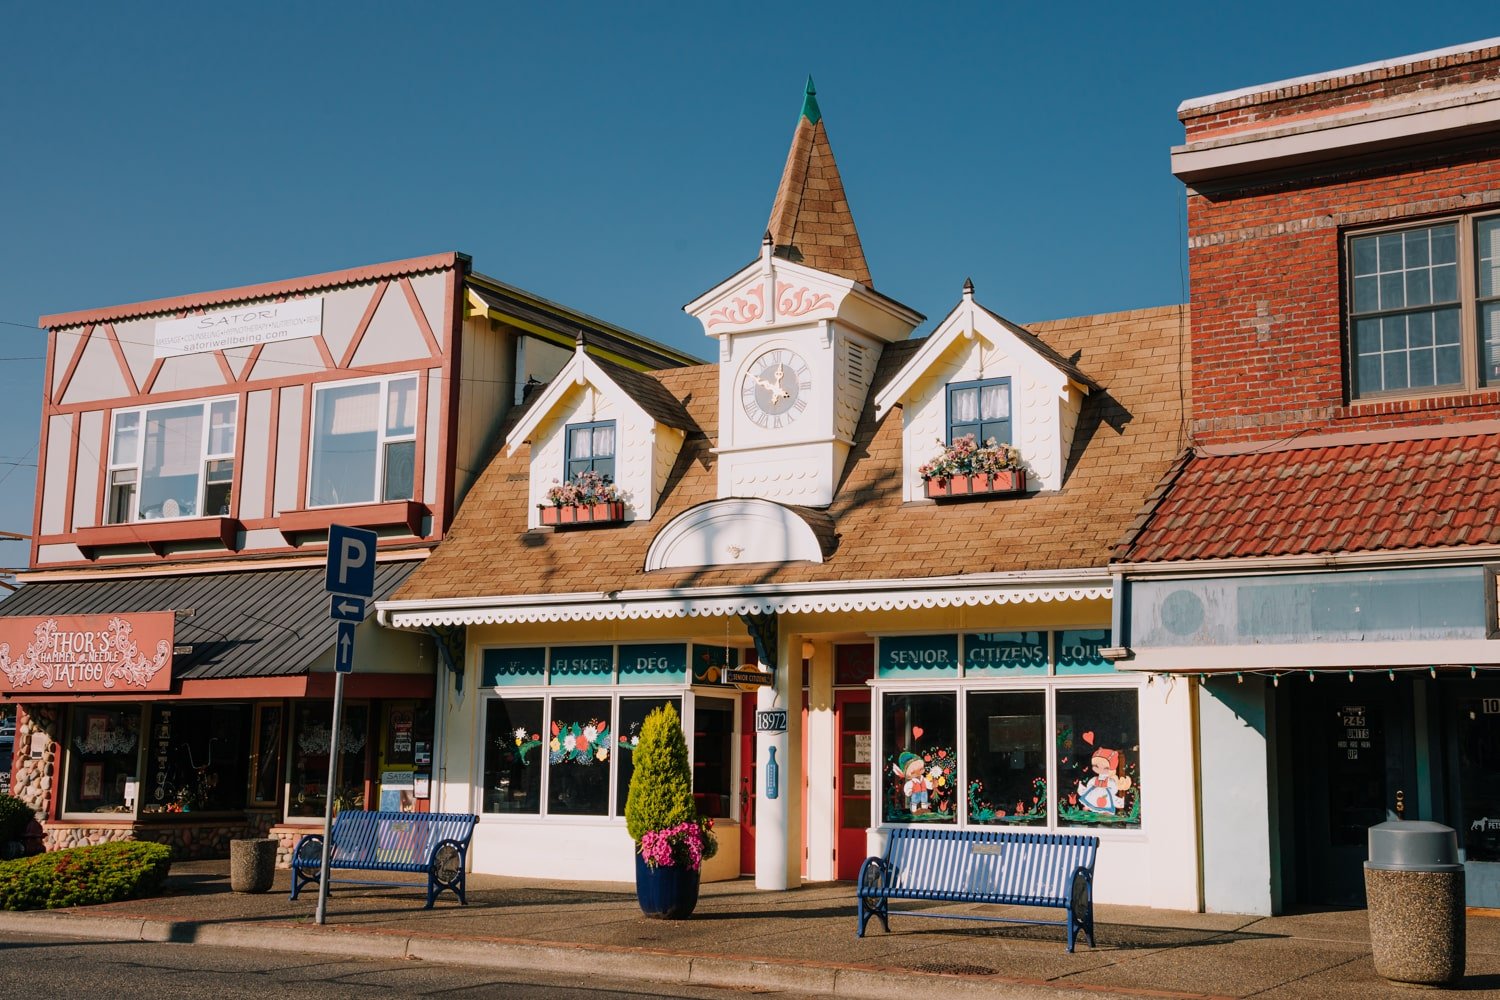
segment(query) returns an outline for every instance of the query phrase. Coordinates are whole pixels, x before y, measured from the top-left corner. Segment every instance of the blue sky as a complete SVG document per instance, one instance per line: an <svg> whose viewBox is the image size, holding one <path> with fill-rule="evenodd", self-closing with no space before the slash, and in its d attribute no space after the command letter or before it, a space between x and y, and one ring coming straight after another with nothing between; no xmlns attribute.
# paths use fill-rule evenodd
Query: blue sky
<svg viewBox="0 0 1500 1000"><path fill-rule="evenodd" d="M810 72L877 288L935 319L947 313L970 275L984 304L1019 323L1185 301L1183 190L1169 172L1168 150L1183 137L1174 109L1190 97L1496 36L1500 25L1476 3L1034 4L277 4L27 4L0 4L8 42L0 73L0 386L11 410L0 450L0 529L30 532L44 336L33 327L39 315L264 281L453 249L472 255L476 269L705 357L709 342L679 308L756 254ZM0 567L24 564L24 547L0 544Z"/></svg>

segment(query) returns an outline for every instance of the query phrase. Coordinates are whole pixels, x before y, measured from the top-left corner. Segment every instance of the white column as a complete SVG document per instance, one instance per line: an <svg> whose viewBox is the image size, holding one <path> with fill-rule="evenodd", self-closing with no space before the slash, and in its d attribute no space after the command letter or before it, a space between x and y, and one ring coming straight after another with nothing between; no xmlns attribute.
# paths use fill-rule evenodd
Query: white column
<svg viewBox="0 0 1500 1000"><path fill-rule="evenodd" d="M836 834L837 809L834 794L834 765L838 735L835 729L833 647L827 642L812 642L813 654L809 668L807 727L804 736L807 746L807 823L807 877L814 882L834 879L834 842Z"/></svg>
<svg viewBox="0 0 1500 1000"><path fill-rule="evenodd" d="M780 733L756 733L756 778L760 785L756 790L756 888L767 890L783 890L800 884L801 858L801 737L800 638L784 627L778 630L776 681L774 685L761 688L757 694L758 710L785 709L788 729Z"/></svg>

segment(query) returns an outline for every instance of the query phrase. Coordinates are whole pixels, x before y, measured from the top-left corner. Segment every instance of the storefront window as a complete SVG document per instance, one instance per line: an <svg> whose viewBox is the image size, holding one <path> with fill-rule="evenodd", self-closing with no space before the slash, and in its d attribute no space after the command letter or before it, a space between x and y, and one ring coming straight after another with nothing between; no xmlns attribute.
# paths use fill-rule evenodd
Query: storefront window
<svg viewBox="0 0 1500 1000"><path fill-rule="evenodd" d="M255 736L255 754L252 760L252 802L256 805L274 805L278 797L281 770L280 765L284 740L284 711L282 705L263 705L257 707L253 729Z"/></svg>
<svg viewBox="0 0 1500 1000"><path fill-rule="evenodd" d="M325 812L331 742L331 702L301 703L296 707L291 758L291 800L288 804L288 816L321 817ZM335 810L343 808L362 809L365 805L365 782L369 714L368 705L344 705L340 724L338 769L335 774Z"/></svg>
<svg viewBox="0 0 1500 1000"><path fill-rule="evenodd" d="M1045 704L1045 693L1041 691L971 692L967 695L967 737L966 741L967 807L969 822L979 824L1046 825L1048 804Z"/></svg>
<svg viewBox="0 0 1500 1000"><path fill-rule="evenodd" d="M485 726L484 779L482 810L487 813L506 813L539 814L542 765L546 757L542 737L542 699L494 698L487 701Z"/></svg>
<svg viewBox="0 0 1500 1000"><path fill-rule="evenodd" d="M136 706L116 708L90 706L73 710L68 741L68 770L64 812L101 813L134 813L139 791L137 768L139 757L141 710Z"/></svg>
<svg viewBox="0 0 1500 1000"><path fill-rule="evenodd" d="M158 706L152 711L150 728L155 774L146 811L170 813L219 812L245 809L249 787L249 757L251 710L249 705L197 704L176 704Z"/></svg>
<svg viewBox="0 0 1500 1000"><path fill-rule="evenodd" d="M1500 698L1494 697L1495 690L1486 688L1487 696L1466 694L1452 701L1451 731L1456 745L1458 764L1456 785L1460 808L1457 826L1466 861L1500 862L1500 789L1496 788L1493 776L1500 771Z"/></svg>
<svg viewBox="0 0 1500 1000"><path fill-rule="evenodd" d="M1056 695L1058 815L1062 825L1104 825L1132 828L1140 827L1142 810L1139 759L1139 724L1137 691L1136 690L1059 690Z"/></svg>
<svg viewBox="0 0 1500 1000"><path fill-rule="evenodd" d="M693 744L694 797L701 815L716 818L726 818L730 816L732 779L731 772L731 756L734 725L734 703L720 699L698 699L695 704L695 720Z"/></svg>
<svg viewBox="0 0 1500 1000"><path fill-rule="evenodd" d="M610 729L610 700L605 698L552 699L549 739L548 813L556 815L607 815L609 810L610 745L613 741Z"/></svg>
<svg viewBox="0 0 1500 1000"><path fill-rule="evenodd" d="M621 698L619 705L619 718L614 741L617 760L616 787L616 815L624 816L630 781L634 771L634 750L639 741L641 728L647 715L654 709L669 704L681 715L681 701L677 698Z"/></svg>
<svg viewBox="0 0 1500 1000"><path fill-rule="evenodd" d="M883 723L882 736L885 758L883 820L887 822L952 822L956 817L956 748L957 728L956 695L951 693L913 694L892 694L883 698Z"/></svg>

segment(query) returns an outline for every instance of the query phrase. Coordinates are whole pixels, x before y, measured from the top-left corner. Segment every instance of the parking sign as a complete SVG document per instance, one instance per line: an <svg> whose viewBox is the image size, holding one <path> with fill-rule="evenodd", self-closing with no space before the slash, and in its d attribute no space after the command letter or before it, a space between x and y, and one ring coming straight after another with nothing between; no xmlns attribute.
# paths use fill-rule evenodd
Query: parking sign
<svg viewBox="0 0 1500 1000"><path fill-rule="evenodd" d="M373 595L377 533L371 530L334 524L330 525L325 586L326 592L370 599Z"/></svg>

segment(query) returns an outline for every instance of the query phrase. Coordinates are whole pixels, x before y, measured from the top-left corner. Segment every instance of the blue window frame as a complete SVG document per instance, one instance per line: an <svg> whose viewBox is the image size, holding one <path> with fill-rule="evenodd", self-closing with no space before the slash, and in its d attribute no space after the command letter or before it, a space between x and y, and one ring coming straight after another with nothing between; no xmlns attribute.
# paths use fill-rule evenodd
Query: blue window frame
<svg viewBox="0 0 1500 1000"><path fill-rule="evenodd" d="M615 477L616 427L615 420L570 424L566 428L566 477L570 479L584 472L593 471L608 477L613 481Z"/></svg>
<svg viewBox="0 0 1500 1000"><path fill-rule="evenodd" d="M947 407L948 443L971 433L981 446L991 439L1003 444L1012 444L1011 378L997 378L949 384L947 388Z"/></svg>

